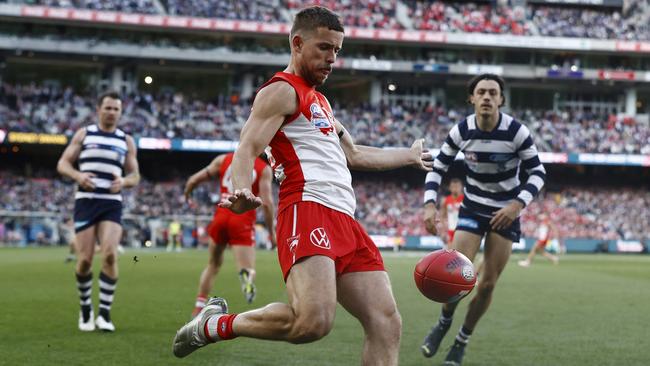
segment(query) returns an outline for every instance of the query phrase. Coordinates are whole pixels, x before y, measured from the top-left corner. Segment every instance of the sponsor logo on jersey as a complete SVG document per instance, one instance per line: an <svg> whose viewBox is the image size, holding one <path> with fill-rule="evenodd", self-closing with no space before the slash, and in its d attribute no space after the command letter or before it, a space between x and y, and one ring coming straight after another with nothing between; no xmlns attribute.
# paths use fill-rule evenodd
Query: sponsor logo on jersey
<svg viewBox="0 0 650 366"><path fill-rule="evenodd" d="M334 128L330 120L327 115L323 112L322 108L317 103L313 103L310 105L311 121L312 125L320 130L323 134L328 135L333 132L334 132Z"/></svg>
<svg viewBox="0 0 650 366"><path fill-rule="evenodd" d="M320 227L315 229L310 233L310 240L312 244L318 247L325 249L330 249L330 241L324 229L325 228Z"/></svg>
<svg viewBox="0 0 650 366"><path fill-rule="evenodd" d="M464 153L465 159L466 161L473 162L477 162L478 160L476 153L472 152L466 152Z"/></svg>
<svg viewBox="0 0 650 366"><path fill-rule="evenodd" d="M508 153L494 153L489 155L489 160L492 162L506 162L510 160L513 156L512 154Z"/></svg>
<svg viewBox="0 0 650 366"><path fill-rule="evenodd" d="M289 237L286 241L288 246L289 246L289 250L292 254L293 259L293 263L295 263L296 258L296 250L299 243L300 235L300 234L297 235Z"/></svg>
<svg viewBox="0 0 650 366"><path fill-rule="evenodd" d="M465 227L474 229L478 229L478 223L476 220L468 218L459 218L458 222L457 227Z"/></svg>

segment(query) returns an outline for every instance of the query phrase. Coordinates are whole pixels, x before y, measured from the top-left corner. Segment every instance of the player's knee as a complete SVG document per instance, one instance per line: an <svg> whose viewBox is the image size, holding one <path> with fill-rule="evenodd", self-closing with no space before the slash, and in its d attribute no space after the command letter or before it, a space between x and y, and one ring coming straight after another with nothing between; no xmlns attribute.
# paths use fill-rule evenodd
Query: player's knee
<svg viewBox="0 0 650 366"><path fill-rule="evenodd" d="M92 264L92 260L89 258L85 258L79 257L78 260L78 272L83 274L87 273L91 270Z"/></svg>
<svg viewBox="0 0 650 366"><path fill-rule="evenodd" d="M390 341L398 341L401 335L402 323L402 318L396 307L392 307L384 310L377 314L371 314L370 321L372 325L370 328L379 336Z"/></svg>
<svg viewBox="0 0 650 366"><path fill-rule="evenodd" d="M110 251L110 252L104 254L103 258L103 262L105 266L112 266L116 263L117 259L116 253L114 251Z"/></svg>
<svg viewBox="0 0 650 366"><path fill-rule="evenodd" d="M487 279L485 279L479 282L478 291L478 295L482 297L490 297L492 293L494 290L496 283L496 281Z"/></svg>
<svg viewBox="0 0 650 366"><path fill-rule="evenodd" d="M385 325L382 330L385 332L386 338L390 338L391 341L396 341L400 339L402 327L402 319L400 314L395 307L395 310L393 311L385 317Z"/></svg>
<svg viewBox="0 0 650 366"><path fill-rule="evenodd" d="M302 343L307 343L316 341L326 336L332 330L334 317L326 312L325 313L312 316L299 318L294 325L294 327L290 341L297 344Z"/></svg>

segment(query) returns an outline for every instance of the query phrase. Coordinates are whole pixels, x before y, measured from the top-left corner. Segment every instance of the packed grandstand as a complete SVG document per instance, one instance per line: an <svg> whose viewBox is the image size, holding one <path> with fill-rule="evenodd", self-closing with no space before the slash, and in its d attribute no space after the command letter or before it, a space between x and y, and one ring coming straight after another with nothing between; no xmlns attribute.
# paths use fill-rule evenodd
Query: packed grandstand
<svg viewBox="0 0 650 366"><path fill-rule="evenodd" d="M386 148L410 145L415 138L425 137L428 148L438 149L452 126L471 112L465 101L464 83L473 73L492 72L503 75L513 86L506 91L506 111L528 126L557 178L567 171L589 171L583 164L613 164L646 176L650 158L650 62L650 3L646 0L588 2L536 1L495 1L325 0L308 2L331 7L350 28L407 32L415 30L425 45L407 40L384 42L392 33L375 32L372 40L352 36L325 91L332 102L336 117L345 123L357 143ZM26 144L34 144L33 135L61 136L64 145L78 128L95 122L95 97L106 89L118 89L123 96L124 113L119 126L153 154L178 153L189 146L186 141L202 141L202 160L230 149L210 142L235 142L248 115L255 88L285 62L288 53L285 34L175 29L145 25L136 28L71 21L68 12L53 20L51 14L37 9L76 9L169 17L174 19L203 18L286 24L306 2L289 0L252 1L142 0L105 1L89 0L0 0L0 23L0 140L3 160L20 154ZM549 213L563 237L602 240L644 240L650 236L650 190L642 178L605 187L597 183L609 179L601 169L594 176L580 175L579 184L549 182L549 188L523 212L523 236L534 237L538 216ZM53 167L35 161L25 166L10 163L0 170L0 184L8 188L0 200L0 243L54 242L55 228L71 215L75 185L56 176ZM384 179L355 178L358 217L371 234L395 236L426 236L421 216L423 181L383 175ZM219 192L207 185L194 192L196 205L190 205L182 198L184 180L191 172L188 167L171 177L147 176L137 188L124 192L125 214L141 223L158 218L183 217L196 230L211 213ZM477 44L469 45L455 36L478 35ZM34 156L53 154L35 147ZM134 224L133 230L145 230L147 224ZM539 49L525 44L539 40Z"/></svg>
<svg viewBox="0 0 650 366"><path fill-rule="evenodd" d="M309 4L321 5L333 10L340 15L345 25L363 28L432 30L450 32L485 33L609 39L650 40L646 0L634 0L622 2L624 6L612 8L564 8L556 6L563 1L550 2L554 6L547 5L540 1L528 4L524 1L497 1L471 2L399 0L351 0L345 1L323 0L308 1L282 0L260 0L252 1L222 0L215 1L187 0L124 0L120 1L76 0L35 0L13 1L9 2L69 8L79 8L133 13L156 14L285 23L290 21L292 13Z"/></svg>

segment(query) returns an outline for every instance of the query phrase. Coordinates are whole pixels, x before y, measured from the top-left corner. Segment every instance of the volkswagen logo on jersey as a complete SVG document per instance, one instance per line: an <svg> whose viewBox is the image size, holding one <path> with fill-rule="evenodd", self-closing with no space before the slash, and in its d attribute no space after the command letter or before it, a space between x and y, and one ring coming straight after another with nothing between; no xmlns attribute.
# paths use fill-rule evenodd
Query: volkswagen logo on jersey
<svg viewBox="0 0 650 366"><path fill-rule="evenodd" d="M320 227L315 229L310 233L310 240L312 244L318 247L326 249L330 249L330 242L328 237L324 229L325 228Z"/></svg>
<svg viewBox="0 0 650 366"><path fill-rule="evenodd" d="M329 133L335 131L330 121L319 105L317 103L313 103L310 105L311 121L312 125L320 130L324 135L329 135Z"/></svg>

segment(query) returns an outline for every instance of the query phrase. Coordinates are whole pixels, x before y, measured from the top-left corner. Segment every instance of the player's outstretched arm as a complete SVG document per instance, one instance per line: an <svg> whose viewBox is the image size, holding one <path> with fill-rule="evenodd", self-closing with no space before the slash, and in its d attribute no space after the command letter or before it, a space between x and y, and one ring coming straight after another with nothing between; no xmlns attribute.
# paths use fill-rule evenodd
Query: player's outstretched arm
<svg viewBox="0 0 650 366"><path fill-rule="evenodd" d="M412 166L425 171L431 171L432 163L432 155L423 147L424 139L419 139L414 142L410 148L405 148L385 149L360 145L356 145L351 136L339 121L336 121L336 131L340 135L341 145L345 154L350 169L359 170L378 171L394 169L407 166Z"/></svg>
<svg viewBox="0 0 650 366"><path fill-rule="evenodd" d="M451 130L442 146L438 155L433 163L433 170L426 174L425 181L424 208L424 221L427 231L434 235L438 234L438 225L440 221L438 218L436 206L437 198L437 193L443 176L448 170L450 165L454 160L459 150L458 146L462 140L457 124Z"/></svg>
<svg viewBox="0 0 650 366"><path fill-rule="evenodd" d="M128 149L125 161L124 168L126 175L123 177L116 176L111 185L110 190L113 194L119 192L123 188L128 188L136 186L140 180L139 165L137 159L137 151L133 137L126 135L127 149Z"/></svg>
<svg viewBox="0 0 650 366"><path fill-rule="evenodd" d="M259 195L262 200L262 206L264 213L265 223L266 227L269 232L270 240L273 248L277 247L277 243L275 235L274 212L274 204L272 192L272 176L273 178L272 169L268 166L263 169L260 179L259 186Z"/></svg>
<svg viewBox="0 0 650 366"><path fill-rule="evenodd" d="M211 161L208 165L197 172L190 177L186 183L184 190L184 194L186 201L189 201L192 191L199 185L204 182L214 178L218 176L220 169L224 159L225 159L225 155L219 155Z"/></svg>
<svg viewBox="0 0 650 366"><path fill-rule="evenodd" d="M239 145L232 160L232 178L234 193L222 201L219 206L231 209L234 213L242 213L258 207L262 204L262 200L251 193L252 175L255 160L269 144L275 134L281 127L287 116L291 115L297 110L297 98L294 88L284 81L278 81L263 88L257 95L252 107L251 113L242 130Z"/></svg>
<svg viewBox="0 0 650 366"><path fill-rule="evenodd" d="M432 201L424 205L424 221L425 227L428 232L433 235L438 235L439 233L438 226L439 228L440 220L438 217L438 213L435 204Z"/></svg>
<svg viewBox="0 0 650 366"><path fill-rule="evenodd" d="M84 189L89 191L94 190L95 186L91 178L96 174L81 172L74 167L74 163L78 158L81 151L83 139L85 138L86 132L85 128L81 128L76 132L71 141L64 151L57 164L57 170L61 175L66 176L74 180Z"/></svg>

